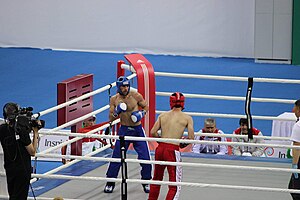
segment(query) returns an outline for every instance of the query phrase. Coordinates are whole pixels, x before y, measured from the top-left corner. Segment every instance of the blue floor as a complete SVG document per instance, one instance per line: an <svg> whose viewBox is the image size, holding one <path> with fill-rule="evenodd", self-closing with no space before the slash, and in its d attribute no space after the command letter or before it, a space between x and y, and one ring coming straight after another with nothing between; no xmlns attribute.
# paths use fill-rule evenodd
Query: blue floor
<svg viewBox="0 0 300 200"><path fill-rule="evenodd" d="M88 172L100 166L107 164L107 162L83 161L81 161L77 163L54 174L66 175L79 176ZM64 183L70 180L58 179L41 179L32 184L32 185L35 195L38 196ZM41 174L60 166L62 162L47 162L39 161L37 164L37 174ZM95 157L110 157L112 151L113 150L109 149L95 155ZM32 194L30 191L30 196L32 196Z"/></svg>
<svg viewBox="0 0 300 200"><path fill-rule="evenodd" d="M42 174L58 167L62 165L62 162L58 161L49 161L37 160L37 162L33 161L32 162L32 166L36 166L36 173L38 174Z"/></svg>
<svg viewBox="0 0 300 200"><path fill-rule="evenodd" d="M94 74L94 89L97 89L115 81L116 73L116 64L118 60L124 60L124 54L98 53L44 50L23 48L0 48L0 69L1 89L0 106L10 101L18 102L22 106L32 106L36 112L41 111L56 105L56 84L61 81L82 73L90 73ZM300 66L276 64L255 64L253 59L227 58L190 57L180 56L144 55L152 64L155 71L162 72L186 73L214 75L244 76L272 78L300 79ZM185 93L225 95L245 96L247 84L246 82L206 80L202 79L197 80L178 78L156 77L156 91L172 92L177 91ZM236 101L215 100L203 99L187 99L185 111L236 114L244 114L244 102ZM299 84L254 83L253 97L279 98L286 99L298 99L300 89ZM282 113L291 111L293 105L273 103L256 103L251 103L252 115L259 115L276 116ZM230 134L238 125L238 119L217 118L217 126L225 132ZM271 130L272 122L263 120L253 120L254 126L262 130L265 135L271 135ZM108 103L108 97L107 92L94 97L94 109L104 106ZM170 108L167 97L157 97L156 110L166 110ZM56 112L41 117L46 120L46 128L52 128L56 126ZM203 124L203 117L194 117L195 130L199 130ZM99 114L97 121L99 122L107 120L107 113Z"/></svg>

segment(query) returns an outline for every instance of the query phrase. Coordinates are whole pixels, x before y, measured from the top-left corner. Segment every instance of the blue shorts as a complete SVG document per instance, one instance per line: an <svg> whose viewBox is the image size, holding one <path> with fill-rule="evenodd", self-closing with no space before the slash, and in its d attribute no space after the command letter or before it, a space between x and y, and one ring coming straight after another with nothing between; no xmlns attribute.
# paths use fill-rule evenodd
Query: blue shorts
<svg viewBox="0 0 300 200"><path fill-rule="evenodd" d="M149 144L145 141L135 141L125 140L125 147L126 151L131 143L133 144L133 148L134 148L138 155L138 159L145 160L150 160L150 153L148 145ZM142 126L143 125L133 126L127 126L121 125L121 126L118 133L119 136L127 136L142 137L146 137L145 132ZM118 174L121 164L120 162L111 162L109 165L108 169L106 174L108 178L117 178ZM145 180L149 180L151 179L151 175L152 165L150 164L140 164L142 168L141 171L141 178ZM112 158L120 158L120 142L118 139L115 144L115 147L113 153Z"/></svg>

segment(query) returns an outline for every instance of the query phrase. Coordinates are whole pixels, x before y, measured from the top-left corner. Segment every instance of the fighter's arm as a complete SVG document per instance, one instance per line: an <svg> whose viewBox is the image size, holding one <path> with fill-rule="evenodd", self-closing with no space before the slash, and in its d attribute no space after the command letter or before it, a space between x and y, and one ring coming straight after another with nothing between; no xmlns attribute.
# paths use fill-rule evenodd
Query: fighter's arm
<svg viewBox="0 0 300 200"><path fill-rule="evenodd" d="M195 136L194 135L193 120L191 116L187 115L186 114L187 119L187 123L188 122L186 127L188 131L188 137L185 139L191 139L193 140ZM180 143L180 148L184 148L190 144L191 143Z"/></svg>
<svg viewBox="0 0 300 200"><path fill-rule="evenodd" d="M149 108L148 104L147 103L144 99L142 95L140 93L136 93L136 97L135 97L137 101L138 106L140 106L144 111L148 112Z"/></svg>
<svg viewBox="0 0 300 200"><path fill-rule="evenodd" d="M194 129L193 120L191 116L188 116L188 122L187 126L188 134L188 138L186 139L192 139L193 140L195 138L194 133Z"/></svg>
<svg viewBox="0 0 300 200"><path fill-rule="evenodd" d="M161 129L161 124L160 119L161 115L159 115L158 118L152 128L150 132L151 136L154 137L159 137L158 132L159 129Z"/></svg>
<svg viewBox="0 0 300 200"><path fill-rule="evenodd" d="M109 112L109 121L111 122L115 120L115 118L113 114L116 106L115 107L115 102L116 96L114 96L110 98L110 104L109 102L110 107Z"/></svg>

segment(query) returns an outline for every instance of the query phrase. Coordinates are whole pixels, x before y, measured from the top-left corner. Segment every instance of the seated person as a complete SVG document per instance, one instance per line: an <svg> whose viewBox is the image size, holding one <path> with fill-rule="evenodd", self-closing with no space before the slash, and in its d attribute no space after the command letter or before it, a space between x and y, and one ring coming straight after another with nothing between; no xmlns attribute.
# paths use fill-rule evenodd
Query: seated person
<svg viewBox="0 0 300 200"><path fill-rule="evenodd" d="M83 138L82 141L82 154L83 156L93 151L98 148L99 148L99 144L100 142L95 138ZM85 128L91 127L91 129L92 131L94 128L95 123L96 125L96 117L94 114L92 117L87 119L83 121L82 125L82 129L79 129L78 132L81 133L85 133L89 131L91 131L88 129Z"/></svg>
<svg viewBox="0 0 300 200"><path fill-rule="evenodd" d="M101 147L105 142L100 139L92 138L83 138L82 141L82 156L83 156ZM78 133L85 133L101 126L103 124L96 125L96 117L94 114L92 117L88 118L82 122L82 129L81 127L78 131ZM62 147L61 151L62 155L70 155L71 153L71 144L67 144L69 145ZM67 160L63 159L62 159L62 163L65 164ZM91 129L88 129L89 128Z"/></svg>
<svg viewBox="0 0 300 200"><path fill-rule="evenodd" d="M199 132L202 133L215 133L217 137L205 136L195 136L195 140L200 140L215 141L219 141L226 142L226 138L224 137L218 137L217 135L222 134L224 134L224 132L216 128L216 123L215 119L211 118L206 118L204 124L204 128ZM206 153L213 154L224 155L228 153L228 149L226 145L222 145L200 144L193 144L192 151L195 153Z"/></svg>
<svg viewBox="0 0 300 200"><path fill-rule="evenodd" d="M233 155L242 156L248 156L259 157L264 156L264 147L244 146L232 146L233 149L232 150ZM245 118L241 118L239 122L240 127L233 132L234 135L248 135L248 126L247 119ZM232 142L238 142L257 143L264 143L264 140L262 139L258 139L254 137L252 140L251 138L248 142L248 138L232 138ZM263 136L261 131L255 128L252 128L252 132L253 136Z"/></svg>

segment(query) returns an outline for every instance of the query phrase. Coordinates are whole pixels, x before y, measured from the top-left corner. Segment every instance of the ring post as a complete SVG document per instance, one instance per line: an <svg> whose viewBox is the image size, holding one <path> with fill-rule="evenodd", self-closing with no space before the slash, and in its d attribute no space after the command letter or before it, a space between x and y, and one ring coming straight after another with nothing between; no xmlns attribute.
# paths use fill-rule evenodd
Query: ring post
<svg viewBox="0 0 300 200"><path fill-rule="evenodd" d="M127 60L133 67L136 72L137 76L138 92L143 95L143 96L147 103L149 107L149 109L148 113L143 119L142 123L146 133L149 135L151 129L155 122L156 99L155 88L155 77L154 70L151 63L142 55L140 54L132 54L128 55L124 55Z"/></svg>
<svg viewBox="0 0 300 200"><path fill-rule="evenodd" d="M143 55L139 54L130 54L124 56L134 70L137 75L137 88L139 93L143 96L149 107L149 110L147 114L142 120L142 124L147 135L150 136L150 131L153 126L155 122L156 116L156 95L155 90L156 92L155 77L154 70L152 65ZM117 77L122 76L124 76L125 72L124 69L122 69L121 65L126 63L123 61L118 61L117 66ZM148 143L150 150L154 150L156 148L157 144L156 142L148 142Z"/></svg>
<svg viewBox="0 0 300 200"><path fill-rule="evenodd" d="M252 118L251 111L250 107L251 99L253 84L253 77L249 77L248 80L248 84L246 98L245 107L245 111L247 118L248 135L248 142L251 139L253 139L252 126Z"/></svg>
<svg viewBox="0 0 300 200"><path fill-rule="evenodd" d="M120 142L121 161L121 169L122 175L121 192L121 199L123 200L127 200L127 184L126 179L128 178L127 173L127 165L125 161L126 157L126 153L125 142L124 136L119 136Z"/></svg>

